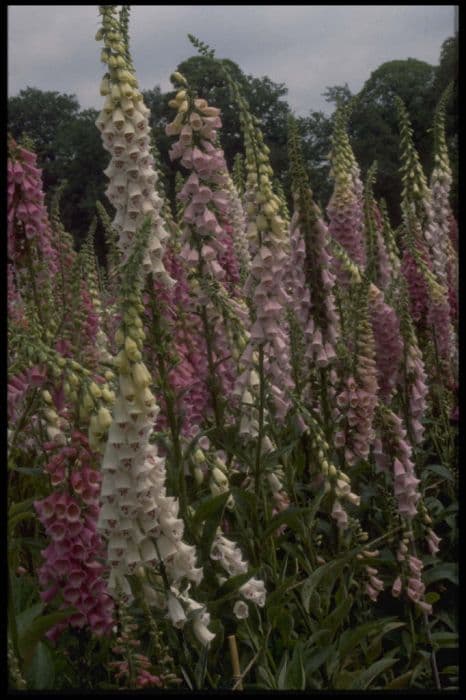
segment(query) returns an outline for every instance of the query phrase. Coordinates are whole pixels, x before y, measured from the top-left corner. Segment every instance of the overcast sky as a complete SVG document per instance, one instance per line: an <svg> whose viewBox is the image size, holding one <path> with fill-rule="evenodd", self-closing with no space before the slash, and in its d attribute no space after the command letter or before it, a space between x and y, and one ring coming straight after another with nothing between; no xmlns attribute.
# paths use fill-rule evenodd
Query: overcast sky
<svg viewBox="0 0 466 700"><path fill-rule="evenodd" d="M304 115L313 110L332 111L321 95L326 86L348 84L352 92L358 92L373 71L386 61L413 57L437 66L442 42L455 33L455 5L397 6L354 6L248 5L142 6L134 5L131 10L130 27L131 49L140 87L147 90L159 84L164 91L171 88L169 76L179 63L195 53L186 36L190 32L215 48L218 58L229 58L238 63L244 72L259 77L266 75L276 82L284 82L288 88L288 103L297 114ZM14 95L27 86L76 95L82 108L100 108L102 101L98 91L104 68L100 61L101 42L94 41L100 20L97 6L23 6L8 7L8 72L9 94Z"/></svg>

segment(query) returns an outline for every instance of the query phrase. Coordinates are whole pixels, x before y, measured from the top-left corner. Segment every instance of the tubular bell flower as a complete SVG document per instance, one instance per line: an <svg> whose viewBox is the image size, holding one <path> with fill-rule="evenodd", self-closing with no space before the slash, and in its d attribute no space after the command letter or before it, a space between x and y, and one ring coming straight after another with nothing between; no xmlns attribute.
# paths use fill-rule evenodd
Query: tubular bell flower
<svg viewBox="0 0 466 700"><path fill-rule="evenodd" d="M7 166L8 178L8 215L7 220L8 246L8 256L17 269L24 267L26 260L26 250L33 241L36 245L36 251L40 260L46 262L47 267L40 271L39 278L44 280L58 271L58 259L57 252L52 244L52 234L47 210L45 206L42 177L42 171L36 167L37 156L25 148L17 145L15 141L9 138L9 157Z"/></svg>
<svg viewBox="0 0 466 700"><path fill-rule="evenodd" d="M337 397L338 412L343 418L343 424L340 428L340 432L344 433L344 453L346 464L353 465L359 459L368 459L370 448L375 439L375 433L373 429L374 414L378 403L378 384L375 358L376 354L376 348L372 329L368 319L369 314L368 301L365 290L361 288L361 305L359 311L359 327L356 334L354 351L356 372L354 376L349 376L346 380L344 389Z"/></svg>
<svg viewBox="0 0 466 700"><path fill-rule="evenodd" d="M103 507L99 516L98 526L107 541L107 557L111 570L109 589L116 596L120 587L126 600L132 596L126 576L136 572L141 566L150 570L163 564L166 577L174 586L184 578L198 583L202 577L202 569L195 568L195 548L182 543L184 523L178 516L179 506L177 499L166 495L166 470L164 458L158 455L157 446L150 441L159 408L148 386L150 375L142 359L142 344L145 334L138 320L143 307L140 297L141 265L151 228L148 220L136 240L130 257L124 270L123 288L126 293L123 298L123 322L119 336L120 356L125 361L119 363L119 392L102 464L103 481L102 488ZM176 600L169 597L169 615L175 625L185 624Z"/></svg>
<svg viewBox="0 0 466 700"><path fill-rule="evenodd" d="M370 286L370 312L375 344L378 383L381 398L386 402L390 397L398 382L403 349L403 341L401 335L399 319L394 309L386 303L383 293L374 285Z"/></svg>
<svg viewBox="0 0 466 700"><path fill-rule="evenodd" d="M162 201L154 188L158 176L154 168L154 159L150 152L148 120L150 113L137 86L134 70L122 52L124 48L120 29L116 24L116 6L101 6L102 24L101 37L107 46L101 60L109 66L105 79L111 87L111 95L107 95L104 107L95 123L101 132L104 148L110 152L112 159L105 173L109 178L109 185L106 194L117 211L113 224L119 235L118 245L125 261L128 257L135 234L147 216L151 216L151 234L144 265L147 272L151 271L166 284L171 285L172 281L165 269L161 257L163 251L162 245L168 236L161 213ZM114 41L109 41L109 36L116 37Z"/></svg>
<svg viewBox="0 0 466 700"><path fill-rule="evenodd" d="M292 166L294 197L294 212L290 224L291 252L288 262L288 290L291 300L290 309L303 332L302 342L304 355L308 360L307 376L313 365L322 368L332 364L336 358L335 346L339 331L339 321L335 307L334 290L335 276L330 270L330 256L328 251L329 233L317 207L313 201L306 172L303 165L301 149L296 124L290 119L289 128L289 149ZM301 364L301 358L294 358L294 365Z"/></svg>
<svg viewBox="0 0 466 700"><path fill-rule="evenodd" d="M191 91L182 90L184 101L174 99L179 111L185 100L188 106L175 117L182 126L179 139L170 151L172 159L180 159L183 166L192 171L178 194L178 198L183 202L181 254L193 279L190 290L191 306L201 317L205 337L208 365L208 373L205 380L210 387L212 409L217 423L221 420L220 396L231 394L236 370L235 364L237 336L244 333L243 324L248 321L244 306L239 303L239 268L232 238L234 231L228 220L230 202L227 169L222 150L215 143L215 130L222 126L219 116L205 117L207 107L195 107L200 104L192 95ZM189 131L190 141L183 140L183 131L195 115L195 123L201 128ZM202 380L201 375L196 377L198 385Z"/></svg>
<svg viewBox="0 0 466 700"><path fill-rule="evenodd" d="M270 177L269 150L263 141L262 133L248 111L246 103L237 86L230 80L231 86L240 109L240 119L244 135L247 176L245 201L249 220L248 235L250 242L251 263L250 272L243 291L251 297L252 325L250 329L250 337L240 359L243 370L236 383L234 394L242 396L247 389L260 393L249 385L251 371L256 370L265 381L277 421L283 423L291 403L290 394L293 384L291 376L289 339L285 315L285 305L289 300L285 287L285 264L288 254L288 243L285 237L285 221L279 214L281 201L273 191ZM264 416L264 405L256 419L256 409L244 409L242 434L256 435Z"/></svg>
<svg viewBox="0 0 466 700"><path fill-rule="evenodd" d="M344 247L352 261L364 270L366 262L366 253L364 245L364 221L362 193L363 189L359 174L359 169L353 154L347 134L347 122L348 116L346 108L339 108L336 113L334 130L332 138L332 172L335 183L335 187L327 209L329 220L329 234ZM340 278L342 273L337 265L337 273Z"/></svg>
<svg viewBox="0 0 466 700"><path fill-rule="evenodd" d="M394 494L397 501L398 511L404 517L411 519L417 514L417 505L420 498L419 486L420 480L415 477L415 468L412 459L412 448L407 439L407 434L402 420L392 411L379 403L379 416L381 428L381 453L391 465L394 488Z"/></svg>
<svg viewBox="0 0 466 700"><path fill-rule="evenodd" d="M108 594L107 586L101 575L104 567L97 562L103 553L103 544L96 530L101 474L90 466L95 457L90 451L86 437L80 433L74 432L70 444L63 447L51 457L46 467L53 483L54 474L66 463L70 478L60 480L64 487L68 486L71 492L55 491L45 499L35 501L34 505L40 520L52 541L42 552L44 562L38 571L39 581L43 588L50 587L40 594L44 602L50 602L60 591L63 597L63 607L72 606L78 611L66 621L53 627L46 636L55 641L68 624L80 628L88 624L95 635L109 634L113 623L113 603Z"/></svg>

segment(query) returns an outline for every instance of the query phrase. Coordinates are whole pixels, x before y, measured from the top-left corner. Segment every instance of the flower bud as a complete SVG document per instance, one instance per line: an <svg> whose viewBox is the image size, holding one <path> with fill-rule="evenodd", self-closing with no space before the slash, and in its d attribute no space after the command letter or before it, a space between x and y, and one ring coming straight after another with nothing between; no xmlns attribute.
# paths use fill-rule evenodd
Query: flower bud
<svg viewBox="0 0 466 700"><path fill-rule="evenodd" d="M170 77L171 82L177 82L182 84L183 85L187 86L187 82L185 77L179 72L175 70Z"/></svg>
<svg viewBox="0 0 466 700"><path fill-rule="evenodd" d="M42 393L42 397L44 401L48 404L52 404L52 398L50 392L46 390L45 389Z"/></svg>
<svg viewBox="0 0 466 700"><path fill-rule="evenodd" d="M108 409L104 407L100 407L98 413L98 421L100 426L104 431L109 428L112 422L112 417Z"/></svg>
<svg viewBox="0 0 466 700"><path fill-rule="evenodd" d="M95 382L91 382L89 386L88 385L88 390L93 397L97 399L101 397L102 393L100 388Z"/></svg>

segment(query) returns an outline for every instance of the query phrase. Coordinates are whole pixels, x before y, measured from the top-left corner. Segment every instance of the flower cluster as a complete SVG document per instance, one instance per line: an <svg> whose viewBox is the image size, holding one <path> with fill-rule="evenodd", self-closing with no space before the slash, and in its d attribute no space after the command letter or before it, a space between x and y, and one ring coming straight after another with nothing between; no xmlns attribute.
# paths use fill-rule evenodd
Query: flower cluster
<svg viewBox="0 0 466 700"><path fill-rule="evenodd" d="M417 605L417 607L428 615L432 614L432 606L423 599L425 591L425 585L422 581L422 574L423 564L421 560L415 556L408 554L407 542L403 541L397 556L399 561L405 561L407 565L406 575L398 576L395 580L392 586L392 595L397 598L404 589L408 598Z"/></svg>
<svg viewBox="0 0 466 700"><path fill-rule="evenodd" d="M428 285L413 256L409 250L405 248L401 262L401 269L407 283L410 302L410 310L413 320L417 323L424 322L427 315L429 295L428 290ZM419 253L428 265L428 254L424 246L420 242L416 242L416 247Z"/></svg>
<svg viewBox="0 0 466 700"><path fill-rule="evenodd" d="M402 419L392 411L385 408L382 417L383 433L377 442L374 451L377 465L384 470L391 470L394 486L394 492L397 502L399 515L412 519L417 513L417 506L420 496L418 486L420 482L415 475L415 469L412 459L412 448L408 441Z"/></svg>
<svg viewBox="0 0 466 700"><path fill-rule="evenodd" d="M113 670L116 679L124 682L123 687L128 687L132 674L134 678L134 687L138 688L155 687L159 688L163 687L163 682L161 678L150 671L151 663L147 656L137 651L141 644L140 640L134 638L134 634L137 630L137 624L126 623L121 633L116 639L116 645L112 647L112 651L115 655L119 655L123 656L123 660L114 661L109 663L108 667ZM126 659L129 657L130 661Z"/></svg>
<svg viewBox="0 0 466 700"><path fill-rule="evenodd" d="M422 421L425 415L427 407L427 398L428 390L427 383L427 378L421 353L417 343L409 343L406 358L406 368L409 399L409 424L414 445L421 443L424 435L424 428Z"/></svg>
<svg viewBox="0 0 466 700"><path fill-rule="evenodd" d="M403 350L403 342L400 330L400 321L394 309L384 300L384 294L374 285L370 286L370 312L375 344L377 371L377 379L381 398L386 401L390 398L398 383Z"/></svg>
<svg viewBox="0 0 466 700"><path fill-rule="evenodd" d="M18 269L26 264L28 253L28 242L34 242L41 259L47 260L47 275L54 275L58 270L57 253L51 242L52 237L47 209L45 208L42 178L42 172L37 166L37 156L25 148L18 146L12 138L9 143L8 176L8 210L7 223L8 243L7 247L10 263L14 263Z"/></svg>
<svg viewBox="0 0 466 700"><path fill-rule="evenodd" d="M208 628L210 621L210 615L207 611L205 606L190 598L188 594L190 583L182 593L176 585L171 585L168 597L167 607L168 611L167 616L175 627L180 629L183 628L188 618L187 613L192 619L192 625L193 633L201 644L206 646L214 639L215 635Z"/></svg>
<svg viewBox="0 0 466 700"><path fill-rule="evenodd" d="M163 565L167 578L175 585L185 577L197 583L203 578L202 568L195 567L195 548L183 543L184 523L178 516L179 500L166 494L166 471L164 458L158 455L157 447L150 441L159 408L150 389L152 378L143 361L141 351L145 335L140 317L143 307L138 290L140 284L141 266L148 226L141 233L141 238L136 241L125 271L124 284L126 291L122 326L116 335L120 350L116 359L119 377L119 392L115 405L102 465L103 479L101 495L102 506L99 516L98 527L107 540L107 557L110 567L109 589L115 594L121 593L126 601L133 597L127 576L135 573L141 566L150 569Z"/></svg>
<svg viewBox="0 0 466 700"><path fill-rule="evenodd" d="M109 634L113 623L113 603L102 575L105 568L99 561L103 553L102 542L96 530L96 525L99 508L99 498L101 475L93 466L95 458L89 449L87 438L76 430L71 437L71 442L50 457L45 469L50 475L52 485L62 487L52 492L47 498L33 502L34 506L51 542L42 552L44 562L38 573L39 582L45 589L41 594L42 601L49 603L60 593L63 599L62 607L73 606L76 611L68 620L53 627L48 636L55 641L68 624L78 628L89 625L95 635ZM50 445L49 450L55 446Z"/></svg>
<svg viewBox="0 0 466 700"><path fill-rule="evenodd" d="M383 581L377 577L378 571L376 568L366 565L365 570L368 576L368 581L367 581L364 589L366 593L372 601L376 601L380 593L384 587Z"/></svg>
<svg viewBox="0 0 466 700"><path fill-rule="evenodd" d="M362 185L359 175L359 170L352 151L346 129L347 114L341 107L336 114L334 131L332 137L332 152L331 156L332 168L332 173L335 183L334 190L327 208L327 212L329 219L329 234L344 247L352 261L363 269L366 262L366 253L364 245L364 217L362 195Z"/></svg>
<svg viewBox="0 0 466 700"><path fill-rule="evenodd" d="M367 459L371 445L375 437L373 426L374 413L378 402L378 387L375 356L375 345L373 332L368 322L361 318L356 348L356 371L355 376L349 376L346 380L344 389L338 395L336 401L344 418L344 422L335 435L335 442L336 446L345 448L345 460L347 464L354 465L358 459Z"/></svg>
<svg viewBox="0 0 466 700"><path fill-rule="evenodd" d="M291 405L289 394L293 386L290 369L290 351L285 312L289 299L285 289L286 262L289 246L286 237L286 222L280 214L281 200L273 191L271 180L272 170L269 160L270 149L266 146L257 121L249 114L246 103L236 85L232 85L240 110L240 120L244 136L247 175L245 199L248 222L247 236L250 242L251 263L250 272L244 286L244 294L251 297L251 320L250 337L240 359L243 370L236 383L235 392L244 397L244 393L252 389L251 374L259 369L259 377L265 378L277 420L282 423ZM256 432L254 411L245 415L243 430L252 437Z"/></svg>
<svg viewBox="0 0 466 700"><path fill-rule="evenodd" d="M168 236L161 214L162 201L155 189L157 177L151 152L148 120L150 111L145 104L132 68L126 57L115 6L101 6L102 27L97 36L99 40L103 39L105 47L102 52L102 60L109 68L101 83L101 94L106 97L104 106L95 123L101 132L104 148L113 156L105 173L110 181L106 193L116 212L113 225L119 234L118 244L125 261L128 257L134 236L147 216L151 217L151 234L147 250L142 264L145 270L160 278L167 284L173 283L163 266L163 243Z"/></svg>
<svg viewBox="0 0 466 700"><path fill-rule="evenodd" d="M303 224L299 209L295 209L290 225L291 237L291 254L288 262L289 286L289 293L292 300L292 308L304 332L305 357L318 367L325 367L336 359L335 346L338 333L338 318L336 314L333 290L335 275L329 270L330 257L326 249L328 234L327 228L321 217L313 223L312 232L307 232L308 246L301 229ZM317 286L309 278L315 267L318 272ZM319 295L314 299L314 291ZM312 257L310 260L311 247L312 243Z"/></svg>
<svg viewBox="0 0 466 700"><path fill-rule="evenodd" d="M186 437L195 437L202 422L211 410L209 393L207 384L208 368L206 341L203 331L202 321L193 308L187 265L177 254L175 245L168 245L165 253L164 263L170 275L177 283L170 289L154 280L154 291L160 310L159 314L170 333L173 349L173 361L168 370L168 381L175 397L175 404L180 426L180 433ZM157 425L161 427L167 423L166 411L162 410L159 415ZM161 407L165 410L165 397L161 391L158 397Z"/></svg>
<svg viewBox="0 0 466 700"><path fill-rule="evenodd" d="M178 194L178 199L184 203L182 218L182 246L180 255L192 270L193 277L191 287L192 303L202 318L207 347L209 370L208 382L212 391L212 405L218 421L217 397L220 392L225 396L232 392L235 369L230 341L231 329L227 320L232 314L246 320L245 312L235 301L234 297L238 296L239 268L232 238L233 228L228 221L230 202L227 168L222 150L215 145L216 130L222 127L218 109L209 106L205 100L195 98L190 90L181 89L172 103L178 109L175 119L165 128L168 135L179 135L178 141L171 148L170 155L172 159L180 159L181 165L192 171ZM186 84L184 78L178 74L178 81Z"/></svg>
<svg viewBox="0 0 466 700"><path fill-rule="evenodd" d="M8 412L9 421L12 423L18 418L19 409L29 389L36 387L40 387L43 383L46 376L44 370L39 366L32 366L17 374L11 377L8 382L7 394Z"/></svg>
<svg viewBox="0 0 466 700"><path fill-rule="evenodd" d="M238 546L233 542L224 536L219 528L213 542L210 554L211 559L218 562L230 576L236 576L242 574L247 573L248 565L242 558L241 552ZM248 581L239 588L240 594L247 600L252 602L259 607L264 607L266 598L266 589L263 581L252 576ZM234 610L236 616L241 619L248 616L248 612L245 606L240 604L240 600L236 602Z"/></svg>
<svg viewBox="0 0 466 700"><path fill-rule="evenodd" d="M240 196L231 176L227 173L227 180L226 185L229 195L229 204L228 219L230 220L232 229L231 235L236 256L239 266L241 280L244 282L249 272L251 261L246 233L246 216L241 201Z"/></svg>
<svg viewBox="0 0 466 700"><path fill-rule="evenodd" d="M383 233L383 219L379 207L374 203L373 215L375 220L376 231L375 229L376 256L377 270L376 283L379 288L384 291L387 290L394 273L393 265L386 245Z"/></svg>
<svg viewBox="0 0 466 700"><path fill-rule="evenodd" d="M434 122L434 132L435 142L434 165L430 182L430 197L426 202L426 209L428 216L428 225L425 232L425 237L431 249L433 268L442 287L449 288L450 296L454 298L457 292L456 279L457 256L450 235L450 222L453 217L449 201L452 179L445 134L445 105L450 96L450 85L442 96L436 111Z"/></svg>

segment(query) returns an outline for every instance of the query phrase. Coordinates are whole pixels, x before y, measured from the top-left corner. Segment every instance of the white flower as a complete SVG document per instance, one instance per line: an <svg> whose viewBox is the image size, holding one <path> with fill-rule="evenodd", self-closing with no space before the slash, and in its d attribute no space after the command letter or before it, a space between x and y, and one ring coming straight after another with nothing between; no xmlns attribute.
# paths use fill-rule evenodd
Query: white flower
<svg viewBox="0 0 466 700"><path fill-rule="evenodd" d="M161 558L164 563L168 558L172 558L176 554L177 550L177 546L169 539L165 535L161 535L157 541L157 547L160 554Z"/></svg>
<svg viewBox="0 0 466 700"><path fill-rule="evenodd" d="M153 605L159 608L165 608L166 604L164 596L160 593L151 588L150 584L144 583L142 587L144 596L146 600L149 605Z"/></svg>
<svg viewBox="0 0 466 700"><path fill-rule="evenodd" d="M160 523L162 527L164 532L166 536L175 540L175 541L180 540L183 534L184 529L184 525L183 521L177 518L172 517L161 514L160 519Z"/></svg>
<svg viewBox="0 0 466 700"><path fill-rule="evenodd" d="M244 619L248 617L249 615L249 610L248 606L244 601L238 600L235 604L233 608L234 615L239 619Z"/></svg>
<svg viewBox="0 0 466 700"><path fill-rule="evenodd" d="M263 581L259 580L255 578L252 578L239 588L240 592L246 599L250 600L262 608L265 604L266 590Z"/></svg>
<svg viewBox="0 0 466 700"><path fill-rule="evenodd" d="M179 629L183 627L185 623L187 618L183 608L181 604L173 594L169 593L168 598L168 616L174 626Z"/></svg>
<svg viewBox="0 0 466 700"><path fill-rule="evenodd" d="M199 619L195 619L193 623L193 631L197 639L205 646L209 644L215 637L215 634L209 631L206 625Z"/></svg>
<svg viewBox="0 0 466 700"><path fill-rule="evenodd" d="M140 544L141 553L142 557L145 562L156 563L158 562L158 556L155 547L151 539L146 539Z"/></svg>
<svg viewBox="0 0 466 700"><path fill-rule="evenodd" d="M116 592L120 591L127 600L131 600L133 598L130 585L128 581L121 570L117 568L111 568L110 575L108 583L108 589Z"/></svg>

